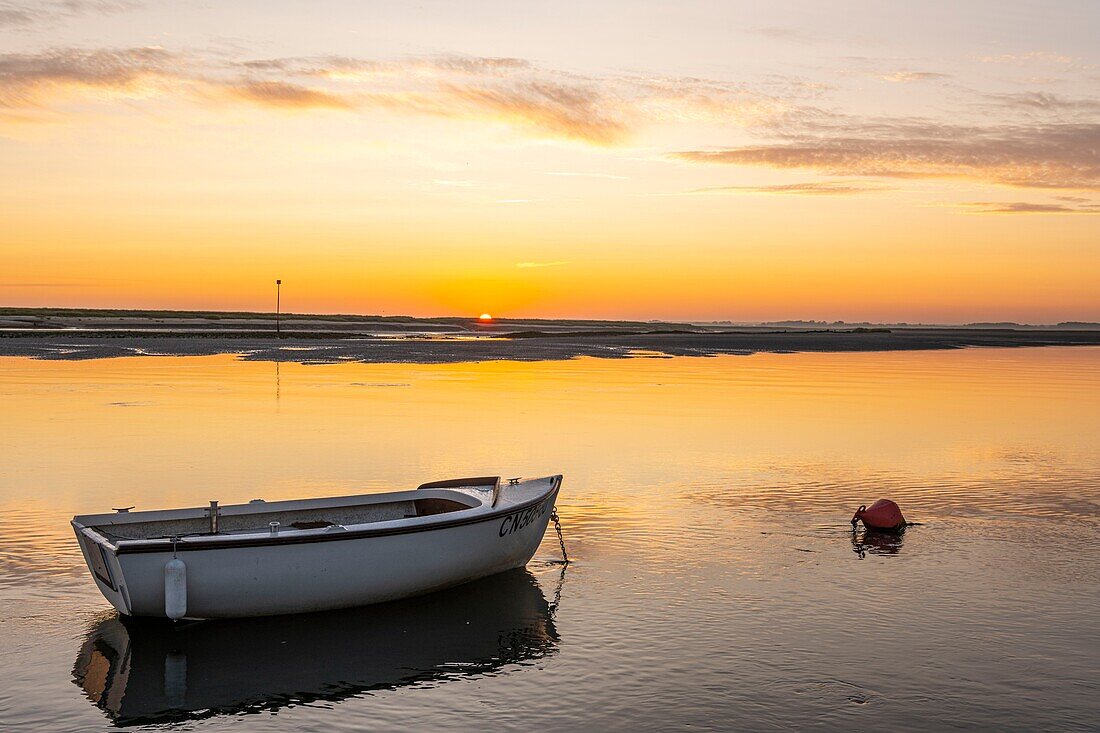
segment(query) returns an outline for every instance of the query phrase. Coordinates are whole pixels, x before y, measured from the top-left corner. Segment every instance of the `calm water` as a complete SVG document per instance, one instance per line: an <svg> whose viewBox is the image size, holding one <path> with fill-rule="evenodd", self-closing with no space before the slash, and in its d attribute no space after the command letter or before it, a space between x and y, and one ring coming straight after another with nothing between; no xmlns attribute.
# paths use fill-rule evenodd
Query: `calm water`
<svg viewBox="0 0 1100 733"><path fill-rule="evenodd" d="M76 363L0 359L0 721L2 730L90 731L141 725L205 731L453 729L872 729L885 722L903 729L1098 730L1100 699L1100 350L1083 348L864 354L807 354L514 364L312 366L242 362L229 357L116 359ZM559 507L573 564L562 574L551 535L527 570L402 604L310 616L190 625L178 630L120 622L89 579L67 524L73 514L132 504L142 509L394 489L455 475L559 473L566 475ZM884 495L896 499L915 526L896 542L853 535L847 522L856 506Z"/></svg>

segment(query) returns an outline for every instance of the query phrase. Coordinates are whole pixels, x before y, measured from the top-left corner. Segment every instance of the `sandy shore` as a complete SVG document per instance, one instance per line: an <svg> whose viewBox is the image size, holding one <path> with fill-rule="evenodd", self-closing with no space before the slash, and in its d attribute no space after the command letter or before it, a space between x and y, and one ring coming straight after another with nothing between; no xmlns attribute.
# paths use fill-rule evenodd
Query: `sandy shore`
<svg viewBox="0 0 1100 733"><path fill-rule="evenodd" d="M276 338L272 318L261 314L170 314L150 312L14 311L0 312L0 356L71 360L148 355L188 356L238 353L243 359L311 363L366 362L375 363L441 363L498 360L532 361L569 359L577 357L624 358L815 351L836 352L1039 346L1100 345L1100 329L1041 328L886 327L880 328L802 329L630 322L510 320L484 324L468 319L446 318L434 319L318 316L288 316L281 322L282 338Z"/></svg>

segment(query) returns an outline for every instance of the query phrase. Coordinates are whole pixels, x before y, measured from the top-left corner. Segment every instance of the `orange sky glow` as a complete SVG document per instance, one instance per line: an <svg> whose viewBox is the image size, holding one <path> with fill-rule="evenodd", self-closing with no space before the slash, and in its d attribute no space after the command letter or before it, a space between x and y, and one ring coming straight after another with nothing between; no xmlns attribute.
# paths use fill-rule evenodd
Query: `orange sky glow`
<svg viewBox="0 0 1100 733"><path fill-rule="evenodd" d="M275 277L282 278L284 311L436 315L758 321L796 318L925 322L1100 320L1100 54L1094 41L1100 13L1092 3L1064 2L1058 12L1027 2L783 4L692 2L658 4L608 2L529 7L497 2L380 7L347 2L200 5L148 1L89 3L9 1L0 10L0 305L245 310L273 310Z"/></svg>

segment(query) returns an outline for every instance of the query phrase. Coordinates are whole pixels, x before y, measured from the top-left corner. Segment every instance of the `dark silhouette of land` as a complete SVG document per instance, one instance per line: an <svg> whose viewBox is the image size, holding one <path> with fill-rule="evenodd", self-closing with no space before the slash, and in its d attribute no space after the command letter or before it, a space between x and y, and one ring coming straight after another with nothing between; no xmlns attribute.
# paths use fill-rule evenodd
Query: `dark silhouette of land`
<svg viewBox="0 0 1100 733"><path fill-rule="evenodd" d="M445 363L496 360L539 361L589 356L604 358L703 356L765 352L836 352L1043 346L1100 345L1100 323L1068 323L1045 327L1014 324L974 324L963 326L890 325L801 322L750 325L580 320L503 319L487 323L467 318L423 318L389 316L282 314L282 338L276 338L274 315L269 313L0 308L0 356L20 356L44 359L84 359L147 355L192 355L239 354L243 359L314 363L363 362Z"/></svg>

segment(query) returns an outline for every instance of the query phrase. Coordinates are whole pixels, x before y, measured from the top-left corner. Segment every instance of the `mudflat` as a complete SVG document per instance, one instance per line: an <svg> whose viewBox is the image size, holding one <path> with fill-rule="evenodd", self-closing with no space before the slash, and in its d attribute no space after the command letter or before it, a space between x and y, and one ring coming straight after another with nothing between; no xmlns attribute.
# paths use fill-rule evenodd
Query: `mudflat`
<svg viewBox="0 0 1100 733"><path fill-rule="evenodd" d="M148 355L182 356L234 354L249 360L313 363L449 363L499 360L522 361L564 360L582 356L605 358L650 358L769 352L860 352L998 347L1100 345L1100 327L1096 324L1062 324L1046 327L993 324L968 326L855 325L809 326L748 325L567 320L504 319L485 322L475 319L287 314L276 324L273 314L39 309L1 309L0 314L0 355L69 360Z"/></svg>

